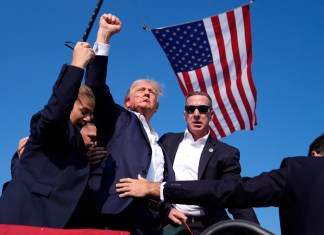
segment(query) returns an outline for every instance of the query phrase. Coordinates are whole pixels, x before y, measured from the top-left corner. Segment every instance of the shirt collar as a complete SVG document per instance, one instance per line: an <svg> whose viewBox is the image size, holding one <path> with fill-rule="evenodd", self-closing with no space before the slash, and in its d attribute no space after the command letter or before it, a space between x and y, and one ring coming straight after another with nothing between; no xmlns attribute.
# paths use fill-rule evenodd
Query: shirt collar
<svg viewBox="0 0 324 235"><path fill-rule="evenodd" d="M156 141L158 140L158 135L156 131L148 124L145 118L141 113L131 110L129 111L132 112L139 118L139 119L145 128L145 126L148 126L149 128L150 134L154 136ZM147 134L149 134L148 132Z"/></svg>
<svg viewBox="0 0 324 235"><path fill-rule="evenodd" d="M186 129L184 135L184 140L186 141L195 142L192 135L188 130L189 129ZM210 131L208 131L208 133L204 136L198 139L196 142L200 144L205 145L206 142L210 134Z"/></svg>

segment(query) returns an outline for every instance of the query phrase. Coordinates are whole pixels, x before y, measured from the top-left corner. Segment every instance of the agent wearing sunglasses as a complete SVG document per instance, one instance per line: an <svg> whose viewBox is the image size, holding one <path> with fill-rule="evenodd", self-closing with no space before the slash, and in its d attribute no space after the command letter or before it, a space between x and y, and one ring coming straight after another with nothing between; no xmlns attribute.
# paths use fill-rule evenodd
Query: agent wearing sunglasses
<svg viewBox="0 0 324 235"><path fill-rule="evenodd" d="M215 116L212 106L212 101L209 95L200 91L196 91L188 94L185 100L185 105L184 118L187 124L187 128L184 133L168 133L162 136L159 141L166 151L168 156L173 164L173 168L176 176L176 180L206 180L226 178L240 178L241 167L239 161L239 150L215 139L210 135L209 126L209 121ZM169 216L171 223L181 224L181 220L186 220L189 226L194 234L201 234L201 232L214 223L229 219L225 209L209 207L202 207L195 205L186 205L174 204ZM229 209L235 219L243 219L258 223L257 217L252 208L246 209Z"/></svg>

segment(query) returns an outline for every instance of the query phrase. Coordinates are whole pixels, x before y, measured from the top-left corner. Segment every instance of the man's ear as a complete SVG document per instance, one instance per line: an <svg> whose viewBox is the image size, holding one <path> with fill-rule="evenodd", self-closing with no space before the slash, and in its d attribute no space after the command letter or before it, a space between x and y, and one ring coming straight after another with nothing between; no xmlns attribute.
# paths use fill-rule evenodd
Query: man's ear
<svg viewBox="0 0 324 235"><path fill-rule="evenodd" d="M211 113L210 120L212 120L214 118L215 114L214 110L212 109L211 108Z"/></svg>
<svg viewBox="0 0 324 235"><path fill-rule="evenodd" d="M127 99L126 97L124 104L125 102L125 108L129 110L131 109L131 102L129 96Z"/></svg>
<svg viewBox="0 0 324 235"><path fill-rule="evenodd" d="M311 150L311 156L314 157L320 157L323 156L319 153L317 153L314 149L312 152Z"/></svg>
<svg viewBox="0 0 324 235"><path fill-rule="evenodd" d="M185 110L183 114L184 114L184 119L187 120L187 114Z"/></svg>

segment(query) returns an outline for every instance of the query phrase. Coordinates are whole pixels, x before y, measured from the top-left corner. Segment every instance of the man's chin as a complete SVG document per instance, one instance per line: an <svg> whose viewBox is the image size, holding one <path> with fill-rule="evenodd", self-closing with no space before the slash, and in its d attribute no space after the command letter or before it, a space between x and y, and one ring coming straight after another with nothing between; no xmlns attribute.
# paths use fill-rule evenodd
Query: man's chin
<svg viewBox="0 0 324 235"><path fill-rule="evenodd" d="M198 131L202 130L202 125L194 125L194 127L193 125L191 129L194 131Z"/></svg>
<svg viewBox="0 0 324 235"><path fill-rule="evenodd" d="M146 103L147 104L142 104L138 106L137 107L138 110L149 110L153 109L150 104Z"/></svg>

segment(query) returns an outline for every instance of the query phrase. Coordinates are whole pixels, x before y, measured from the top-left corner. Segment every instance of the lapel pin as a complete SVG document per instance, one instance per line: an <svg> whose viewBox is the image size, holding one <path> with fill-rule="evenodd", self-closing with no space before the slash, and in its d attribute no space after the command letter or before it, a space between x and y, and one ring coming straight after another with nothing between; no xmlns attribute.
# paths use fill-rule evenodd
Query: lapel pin
<svg viewBox="0 0 324 235"><path fill-rule="evenodd" d="M212 147L211 149L210 147L209 152L212 153L213 151Z"/></svg>

